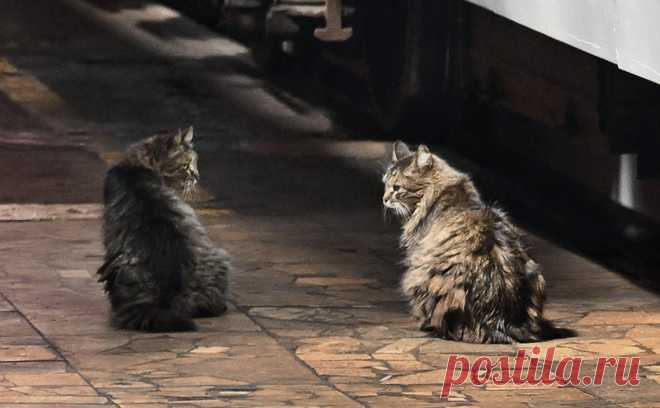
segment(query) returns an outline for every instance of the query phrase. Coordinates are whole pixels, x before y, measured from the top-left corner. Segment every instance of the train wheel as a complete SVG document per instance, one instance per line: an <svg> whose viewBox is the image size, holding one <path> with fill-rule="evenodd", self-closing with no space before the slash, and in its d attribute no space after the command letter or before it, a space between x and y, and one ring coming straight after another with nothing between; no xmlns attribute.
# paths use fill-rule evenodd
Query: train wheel
<svg viewBox="0 0 660 408"><path fill-rule="evenodd" d="M363 48L363 52L368 68L368 81L373 113L382 129L389 132L396 132L402 130L425 129L430 125L443 130L453 128L459 117L457 96L459 87L459 60L458 55L460 40L460 2L456 0L361 0L357 5L358 18L356 33Z"/></svg>

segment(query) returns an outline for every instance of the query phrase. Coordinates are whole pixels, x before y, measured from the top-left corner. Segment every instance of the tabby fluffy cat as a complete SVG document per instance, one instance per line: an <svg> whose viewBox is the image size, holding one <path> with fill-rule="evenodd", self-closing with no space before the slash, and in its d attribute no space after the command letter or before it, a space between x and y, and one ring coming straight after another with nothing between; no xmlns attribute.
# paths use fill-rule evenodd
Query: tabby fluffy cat
<svg viewBox="0 0 660 408"><path fill-rule="evenodd" d="M192 317L209 317L221 315L226 309L229 266L229 256L210 241L205 230L192 209L183 199L189 197L198 180L197 155L193 148L193 128L171 134L154 136L129 148L124 158L107 172L105 181L104 196L104 226L105 264L98 270L99 282L104 282L112 307L112 322L117 328L158 332L196 330Z"/></svg>
<svg viewBox="0 0 660 408"><path fill-rule="evenodd" d="M540 266L529 257L521 241L521 233L501 210L484 204L470 178L454 169L422 144L414 153L404 142L396 142L393 147L392 161L384 176L385 191L383 201L385 208L403 218L401 244L405 251L405 265L407 269L402 280L403 293L409 298L413 314L419 321L421 330L431 331L446 339L476 343L503 343L526 342L571 335L570 331L563 331L555 328L543 318L544 282Z"/></svg>

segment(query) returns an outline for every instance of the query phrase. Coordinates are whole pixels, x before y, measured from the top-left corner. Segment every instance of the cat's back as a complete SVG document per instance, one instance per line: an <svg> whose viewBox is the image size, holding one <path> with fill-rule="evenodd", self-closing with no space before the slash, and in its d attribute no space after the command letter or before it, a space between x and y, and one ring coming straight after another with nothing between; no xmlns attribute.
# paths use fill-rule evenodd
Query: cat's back
<svg viewBox="0 0 660 408"><path fill-rule="evenodd" d="M192 211L189 205L179 198L173 190L165 185L158 174L153 170L141 167L118 165L113 167L107 172L104 185L104 199L106 214L118 210L122 216L128 215L128 212L137 212L144 216L188 216Z"/></svg>
<svg viewBox="0 0 660 408"><path fill-rule="evenodd" d="M104 231L107 245L112 240L118 238L122 242L135 231L152 229L154 225L160 228L179 230L178 225L187 214L186 204L180 200L172 190L165 186L158 174L149 169L131 166L116 165L107 172L104 185Z"/></svg>
<svg viewBox="0 0 660 408"><path fill-rule="evenodd" d="M153 201L158 198L158 194L163 187L162 183L158 175L152 170L146 168L119 164L110 168L106 174L104 182L104 204L108 207L119 204L123 201L132 199L137 200L142 199L148 202Z"/></svg>
<svg viewBox="0 0 660 408"><path fill-rule="evenodd" d="M453 209L445 212L442 217L435 219L429 226L426 234L409 252L409 263L430 263L439 262L460 263L473 262L478 258L489 255L496 244L501 230L509 224L504 214L491 207L484 206L467 209Z"/></svg>

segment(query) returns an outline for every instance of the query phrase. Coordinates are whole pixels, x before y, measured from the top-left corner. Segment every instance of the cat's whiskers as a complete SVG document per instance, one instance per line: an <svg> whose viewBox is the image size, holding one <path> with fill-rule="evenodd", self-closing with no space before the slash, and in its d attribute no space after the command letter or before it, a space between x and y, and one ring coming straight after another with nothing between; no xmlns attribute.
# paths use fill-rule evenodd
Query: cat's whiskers
<svg viewBox="0 0 660 408"><path fill-rule="evenodd" d="M191 179L187 179L184 183L182 191L182 198L185 200L190 200L193 196L194 191L196 186L196 182L195 181Z"/></svg>
<svg viewBox="0 0 660 408"><path fill-rule="evenodd" d="M394 209L397 215L402 218L408 218L411 214L410 210L405 205L399 204L394 208Z"/></svg>
<svg viewBox="0 0 660 408"><path fill-rule="evenodd" d="M404 219L408 218L411 214L411 212L407 206L402 203L396 202L389 205L383 206L383 216L386 221L390 221L389 217L392 213L397 217Z"/></svg>
<svg viewBox="0 0 660 408"><path fill-rule="evenodd" d="M391 213L390 209L386 206L383 206L382 209L382 217L384 222L389 224L392 220Z"/></svg>

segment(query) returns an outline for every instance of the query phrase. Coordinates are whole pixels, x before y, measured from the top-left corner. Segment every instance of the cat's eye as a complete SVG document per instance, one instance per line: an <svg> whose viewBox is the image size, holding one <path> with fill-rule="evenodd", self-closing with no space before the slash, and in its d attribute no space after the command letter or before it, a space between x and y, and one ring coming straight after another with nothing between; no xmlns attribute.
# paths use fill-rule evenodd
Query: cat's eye
<svg viewBox="0 0 660 408"><path fill-rule="evenodd" d="M392 188L394 192L396 192L400 191L401 187L402 186L397 185L393 185Z"/></svg>

